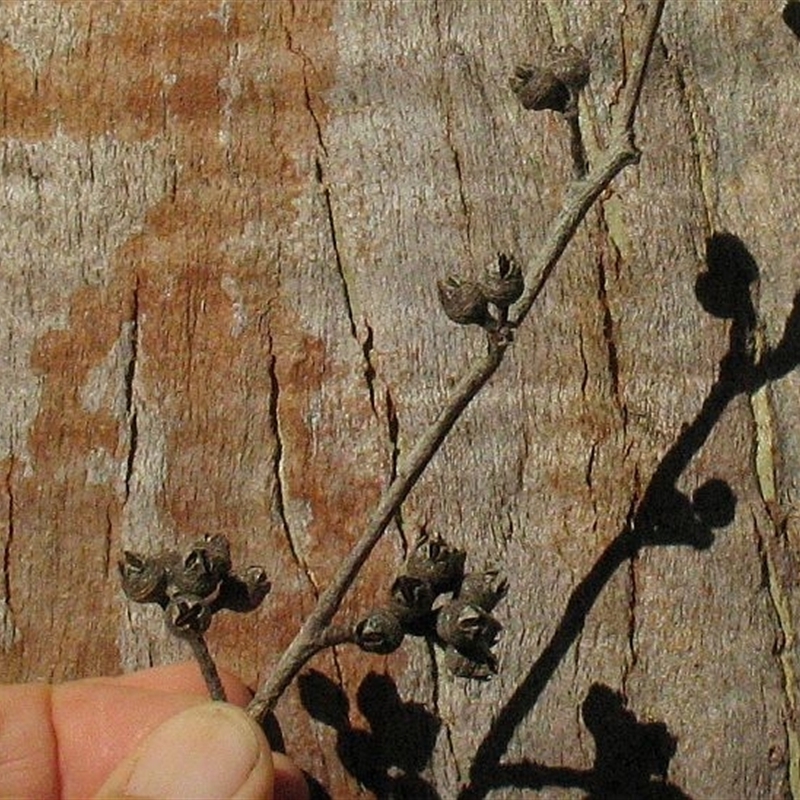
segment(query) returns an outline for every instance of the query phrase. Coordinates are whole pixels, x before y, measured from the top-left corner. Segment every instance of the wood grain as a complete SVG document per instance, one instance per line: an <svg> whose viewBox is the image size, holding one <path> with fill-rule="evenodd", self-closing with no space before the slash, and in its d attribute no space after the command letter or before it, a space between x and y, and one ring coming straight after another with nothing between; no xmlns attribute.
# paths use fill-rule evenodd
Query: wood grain
<svg viewBox="0 0 800 800"><path fill-rule="evenodd" d="M438 308L434 280L452 271L474 274L499 250L530 258L560 203L571 171L566 126L553 114L521 111L505 83L513 67L568 39L586 50L594 67L583 110L590 158L602 146L642 15L637 4L400 2L118 2L22 0L0 4L0 80L3 89L0 238L0 540L0 679L55 680L117 672L187 657L153 612L129 606L120 593L115 560L123 547L146 551L216 531L229 535L237 564L263 563L275 589L256 617L220 616L210 638L218 660L254 684L271 667L368 517L391 472L482 344L479 333L452 325ZM375 604L423 524L468 549L470 564L499 563L508 571L512 592L497 611L505 625L499 676L483 686L448 676L439 655L416 639L385 659L343 649L318 659L277 710L288 750L333 797L601 797L616 780L635 793L660 769L666 777L653 796L800 798L797 670L798 420L797 330L786 324L797 305L800 175L794 167L800 43L767 0L747 5L669 1L637 120L642 162L624 173L587 219L518 335L508 360L465 415L411 496L344 605L350 619ZM705 312L695 293L710 236L732 233L760 270L752 291L760 353L783 343L781 370L758 393L720 392L717 380L733 323ZM691 496L713 478L735 495L735 518L704 549L676 543ZM641 511L659 507L661 539Z"/></svg>

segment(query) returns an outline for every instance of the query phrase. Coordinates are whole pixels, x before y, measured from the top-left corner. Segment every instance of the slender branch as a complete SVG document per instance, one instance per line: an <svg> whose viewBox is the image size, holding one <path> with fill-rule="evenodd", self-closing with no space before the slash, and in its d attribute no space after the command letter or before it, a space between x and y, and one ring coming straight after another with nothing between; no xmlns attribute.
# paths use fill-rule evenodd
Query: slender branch
<svg viewBox="0 0 800 800"><path fill-rule="evenodd" d="M261 686L248 707L249 713L258 719L273 708L278 699L308 659L321 649L326 627L337 611L343 597L355 579L363 564L412 488L439 448L456 421L472 399L495 372L502 360L503 347L492 347L486 355L476 361L454 389L447 402L434 421L419 439L400 468L396 477L385 490L365 532L342 562L330 585L321 594L315 607L265 683Z"/></svg>
<svg viewBox="0 0 800 800"><path fill-rule="evenodd" d="M272 710L283 692L309 659L326 645L325 630L338 609L344 596L374 547L461 414L502 363L506 347L495 342L485 355L475 361L452 392L445 405L411 450L394 479L386 488L366 530L339 567L331 583L320 596L316 606L248 707L249 714L259 719ZM665 0L655 0L648 17L630 81L625 87L622 103L624 125L616 129L616 135L606 153L585 179L576 183L568 193L563 208L550 228L538 256L530 268L525 291L520 299L516 316L511 323L517 325L525 319L577 228L594 202L621 170L638 160L638 152L633 143L633 122L649 55L652 48Z"/></svg>
<svg viewBox="0 0 800 800"><path fill-rule="evenodd" d="M209 651L203 634L187 630L181 635L190 645L207 687L211 700L225 702L227 698L215 663Z"/></svg>
<svg viewBox="0 0 800 800"><path fill-rule="evenodd" d="M568 110L564 115L569 127L570 135L570 149L573 166L573 175L576 180L580 180L586 177L588 170L588 159L580 125L577 100L576 100L573 108Z"/></svg>
<svg viewBox="0 0 800 800"><path fill-rule="evenodd" d="M643 27L643 34L633 61L631 72L622 97L619 116L615 115L614 124L614 131L620 135L627 133L632 136L635 116L639 103L645 75L654 44L666 0L653 0Z"/></svg>

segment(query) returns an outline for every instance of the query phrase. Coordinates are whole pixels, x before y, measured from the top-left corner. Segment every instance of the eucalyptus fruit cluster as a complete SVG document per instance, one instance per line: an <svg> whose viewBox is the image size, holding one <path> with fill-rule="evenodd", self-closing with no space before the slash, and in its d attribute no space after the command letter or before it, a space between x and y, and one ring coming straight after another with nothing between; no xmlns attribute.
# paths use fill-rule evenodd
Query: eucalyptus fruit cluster
<svg viewBox="0 0 800 800"><path fill-rule="evenodd" d="M440 538L423 531L391 586L386 602L359 621L354 628L354 641L363 651L385 654L397 650L406 635L424 636L443 647L446 664L452 673L461 677L485 679L497 672L497 660L493 650L502 626L491 613L508 591L508 581L495 569L465 573L466 551L451 547Z"/></svg>
<svg viewBox="0 0 800 800"><path fill-rule="evenodd" d="M465 325L474 324L482 327L491 332L500 330L507 325L509 307L521 297L524 289L524 281L521 269L513 257L498 252L496 259L485 268L479 279L473 280L457 275L451 275L437 282L438 293L441 305L447 316L456 323Z"/></svg>
<svg viewBox="0 0 800 800"><path fill-rule="evenodd" d="M150 556L125 551L118 564L124 593L133 602L158 604L164 611L167 626L173 634L184 637L202 634L207 630L215 613L223 609L239 612L248 612L258 607L272 588L263 568L251 565L240 572L233 572L228 539L222 535L207 535L190 545L184 553L171 550Z"/></svg>

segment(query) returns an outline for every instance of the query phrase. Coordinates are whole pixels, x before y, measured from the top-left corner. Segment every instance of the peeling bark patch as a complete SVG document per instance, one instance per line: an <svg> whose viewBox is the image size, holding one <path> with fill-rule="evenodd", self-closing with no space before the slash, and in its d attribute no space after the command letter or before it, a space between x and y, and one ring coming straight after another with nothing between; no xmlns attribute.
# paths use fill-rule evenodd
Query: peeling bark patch
<svg viewBox="0 0 800 800"><path fill-rule="evenodd" d="M772 531L764 534L757 525L758 546L762 561L762 572L765 576L769 597L777 618L782 642L776 653L783 675L784 691L787 708L786 731L788 743L788 755L787 764L790 790L792 798L800 798L800 733L797 728L800 715L800 681L797 674L794 652L797 634L790 601L778 564L780 541L778 498L775 487L776 466L774 459L774 424L769 399L769 388L761 388L751 396L751 408L755 422L756 436L756 474L764 503L774 526Z"/></svg>
<svg viewBox="0 0 800 800"><path fill-rule="evenodd" d="M69 301L73 293L88 286L102 288L110 284L115 273L113 259L116 250L131 236L139 233L147 207L161 196L160 169L154 144L128 146L105 137L79 143L59 133L52 140L31 144L7 140L2 143L3 177L4 190L0 196L0 262L0 338L9 342L9 359L0 361L0 382L7 390L7 411L12 419L17 419L15 452L28 473L33 467L29 450L28 434L40 406L43 379L30 368L38 342L48 331L62 329L71 321ZM5 431L0 431L0 455L10 450ZM116 310L106 309L111 317Z"/></svg>
<svg viewBox="0 0 800 800"><path fill-rule="evenodd" d="M300 556L286 514L283 485L284 481L283 473L284 465L284 446L281 430L279 411L280 399L280 384L277 378L272 340L268 333L269 349L271 354L268 364L268 370L271 389L268 402L268 414L275 442L273 461L274 480L273 507L281 522L291 556L296 565L306 577L315 595L318 595L318 587L313 574Z"/></svg>

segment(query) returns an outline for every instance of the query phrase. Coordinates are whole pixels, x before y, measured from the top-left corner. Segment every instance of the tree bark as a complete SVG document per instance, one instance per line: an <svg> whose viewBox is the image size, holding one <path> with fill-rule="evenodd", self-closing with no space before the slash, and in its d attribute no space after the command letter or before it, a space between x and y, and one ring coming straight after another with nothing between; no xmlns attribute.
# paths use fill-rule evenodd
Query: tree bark
<svg viewBox="0 0 800 800"><path fill-rule="evenodd" d="M219 615L209 635L218 662L255 685L267 674L364 525L395 468L485 342L479 331L452 325L439 308L434 281L454 271L472 277L500 251L531 259L571 180L568 128L560 116L521 110L506 83L516 62L541 59L553 42L579 45L593 65L581 112L590 161L604 144L643 16L642 4L415 2L119 2L22 0L1 4L2 180L0 227L0 520L0 679L57 680L124 671L188 657L185 647L167 636L157 609L129 605L120 589L115 562L123 549L149 552L211 532L229 535L236 564L263 563L275 588L256 615ZM425 527L468 551L468 565L501 564L512 588L497 612L504 625L496 679L475 685L449 676L439 651L417 638L386 658L341 647L316 659L277 708L286 748L332 797L536 797L606 796L800 798L797 655L800 437L798 265L800 175L794 167L800 88L794 77L800 44L773 3L727 4L668 1L636 124L642 162L626 170L591 212L514 341L506 362L462 418L363 571L340 615L351 620L380 602L416 534ZM753 383L745 375L749 350L767 366Z"/></svg>

